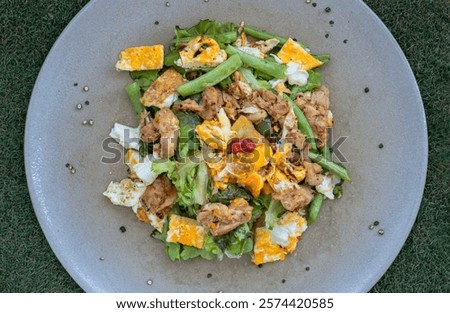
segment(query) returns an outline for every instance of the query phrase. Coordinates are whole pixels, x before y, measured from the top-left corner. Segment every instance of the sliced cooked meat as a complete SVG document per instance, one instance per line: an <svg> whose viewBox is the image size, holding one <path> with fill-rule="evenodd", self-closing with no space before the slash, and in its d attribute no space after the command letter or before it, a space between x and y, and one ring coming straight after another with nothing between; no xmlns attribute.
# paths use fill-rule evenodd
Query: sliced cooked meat
<svg viewBox="0 0 450 313"><path fill-rule="evenodd" d="M317 139L317 143L318 147L322 147L326 144L328 137L328 129L329 125L328 121L329 117L329 91L327 87L321 86L312 92L300 93L297 97L295 101L296 103L301 109L305 115Z"/></svg>
<svg viewBox="0 0 450 313"><path fill-rule="evenodd" d="M323 177L319 174L322 172L322 168L319 164L307 162L308 161L304 161L303 164L306 170L306 178L305 180L307 184L312 186L316 186L321 184L323 180Z"/></svg>
<svg viewBox="0 0 450 313"><path fill-rule="evenodd" d="M152 184L147 187L143 195L141 196L140 201L145 211L153 213L157 215L162 218L173 205L177 198L177 190L170 180L165 176L159 176Z"/></svg>
<svg viewBox="0 0 450 313"><path fill-rule="evenodd" d="M279 41L278 39L272 38L271 39L258 41L251 43L250 46L253 47L258 48L264 55L278 45Z"/></svg>
<svg viewBox="0 0 450 313"><path fill-rule="evenodd" d="M297 124L297 119L293 112L291 111L290 111L285 118L283 125L282 137L286 142L291 143L300 149L304 149L306 145L306 136L299 131Z"/></svg>
<svg viewBox="0 0 450 313"><path fill-rule="evenodd" d="M197 220L201 225L210 230L211 234L215 236L219 236L227 233L234 229L240 225L246 223L251 219L253 207L251 207L247 201L241 198L237 198L232 200L229 206L219 203L209 203L203 206L197 215Z"/></svg>
<svg viewBox="0 0 450 313"><path fill-rule="evenodd" d="M174 155L177 144L179 133L179 122L176 116L171 110L167 108L163 108L157 112L153 121L153 124L160 134L161 136L160 143L157 147L157 151L159 158L166 158L170 157Z"/></svg>
<svg viewBox="0 0 450 313"><path fill-rule="evenodd" d="M195 112L197 113L201 111L202 109L200 105L194 100L190 99L185 99L187 100L183 100L179 105L175 105L173 108L174 110L189 111Z"/></svg>
<svg viewBox="0 0 450 313"><path fill-rule="evenodd" d="M156 141L160 138L160 134L158 131L158 130L153 123L151 123L141 128L140 133L141 131L141 135L140 138L143 142L148 143L152 143Z"/></svg>
<svg viewBox="0 0 450 313"><path fill-rule="evenodd" d="M212 87L208 87L204 90L202 99L203 105L203 109L198 114L205 120L211 120L215 118L220 108L222 108L224 103L222 93L218 88Z"/></svg>
<svg viewBox="0 0 450 313"><path fill-rule="evenodd" d="M244 100L243 102L242 100L242 107L240 111L244 116L254 124L258 124L264 120L267 116L267 112L254 104L248 100Z"/></svg>
<svg viewBox="0 0 450 313"><path fill-rule="evenodd" d="M283 122L287 114L289 113L290 109L288 102L281 97L274 94L270 91L262 89L258 89L251 94L248 98L251 102L267 112L275 121L279 121Z"/></svg>
<svg viewBox="0 0 450 313"><path fill-rule="evenodd" d="M142 104L145 106L156 106L160 108L169 107L175 101L176 89L185 82L181 74L180 74L173 68L171 68L166 71L152 83L146 91L141 99Z"/></svg>
<svg viewBox="0 0 450 313"><path fill-rule="evenodd" d="M251 95L252 91L252 89L248 83L244 80L239 72L233 72L232 77L233 83L227 88L227 92L237 99L243 99Z"/></svg>
<svg viewBox="0 0 450 313"><path fill-rule="evenodd" d="M240 107L238 101L231 95L226 92L222 92L223 99L224 103L224 107L223 107L226 114L230 120L236 120L238 115L238 111Z"/></svg>
<svg viewBox="0 0 450 313"><path fill-rule="evenodd" d="M314 191L310 188L306 186L302 185L295 185L295 188L283 193L273 193L272 196L274 200L280 200L283 206L286 210L291 211L297 210L302 208L309 204L312 200L314 196Z"/></svg>

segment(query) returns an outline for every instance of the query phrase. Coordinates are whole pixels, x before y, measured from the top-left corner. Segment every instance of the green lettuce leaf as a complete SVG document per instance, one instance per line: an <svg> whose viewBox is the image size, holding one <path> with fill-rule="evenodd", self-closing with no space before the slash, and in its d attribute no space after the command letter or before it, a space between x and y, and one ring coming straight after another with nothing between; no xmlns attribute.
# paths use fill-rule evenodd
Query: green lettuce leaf
<svg viewBox="0 0 450 313"><path fill-rule="evenodd" d="M280 201L272 199L268 208L265 214L265 224L267 228L272 229L281 216L285 211L285 210Z"/></svg>
<svg viewBox="0 0 450 313"><path fill-rule="evenodd" d="M217 244L227 255L231 255L233 257L239 257L244 254L252 251L253 247L253 232L252 234L250 223L247 223L240 226L228 233L222 236L215 237L215 241Z"/></svg>
<svg viewBox="0 0 450 313"><path fill-rule="evenodd" d="M261 216L263 212L267 210L269 207L272 199L270 195L265 195L261 194L257 199L252 199L250 203L251 206L253 207L252 216L251 222L253 222Z"/></svg>
<svg viewBox="0 0 450 313"><path fill-rule="evenodd" d="M237 26L233 23L230 22L222 24L216 21L206 19L208 20L202 20L196 25L192 27L188 28L181 28L177 26L175 29L175 36L171 43L172 48L178 47L180 43L187 42L199 35L205 34L217 41L223 48L225 44L233 43L237 38Z"/></svg>
<svg viewBox="0 0 450 313"><path fill-rule="evenodd" d="M248 201L249 201L253 198L247 190L243 188L236 185L231 184L230 183L225 190L218 192L211 197L211 202L218 202L222 203L227 204L232 200L236 198L242 198Z"/></svg>
<svg viewBox="0 0 450 313"><path fill-rule="evenodd" d="M183 158L195 151L200 149L200 145L199 140L195 128L196 126L202 123L200 117L196 114L192 112L182 111L174 111L174 113L177 117L179 121L180 125L180 132L178 142L178 153L181 158Z"/></svg>
<svg viewBox="0 0 450 313"><path fill-rule="evenodd" d="M293 86L291 90L292 92L290 96L293 101L301 91L302 92L310 91L316 88L321 86L321 74L312 70L308 70L309 75L307 84L303 86Z"/></svg>
<svg viewBox="0 0 450 313"><path fill-rule="evenodd" d="M155 173L160 174L166 173L168 177L176 187L178 196L177 203L181 206L188 208L187 212L189 217L195 217L196 205L202 205L206 203L207 199L207 194L209 181L209 177L207 172L206 165L200 154L196 154L195 156L187 157L179 161L180 162L169 160L160 160L152 163L152 169Z"/></svg>

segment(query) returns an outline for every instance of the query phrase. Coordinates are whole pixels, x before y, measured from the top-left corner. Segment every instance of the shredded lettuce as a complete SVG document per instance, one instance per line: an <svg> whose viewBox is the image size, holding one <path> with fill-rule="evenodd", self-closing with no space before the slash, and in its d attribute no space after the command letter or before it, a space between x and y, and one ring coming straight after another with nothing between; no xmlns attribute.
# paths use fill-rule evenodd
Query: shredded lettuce
<svg viewBox="0 0 450 313"><path fill-rule="evenodd" d="M181 28L177 26L175 29L175 36L171 43L171 47L178 47L179 43L187 42L199 35L207 35L212 38L219 43L222 47L226 44L229 44L233 42L237 39L237 27L235 23L230 22L222 24L216 21L205 19L207 20L202 20L194 26L189 28Z"/></svg>
<svg viewBox="0 0 450 313"><path fill-rule="evenodd" d="M227 204L231 201L236 198L242 198L248 201L252 200L253 198L247 190L243 188L233 184L229 184L226 189L217 193L212 196L211 197L211 202L218 202L222 203Z"/></svg>
<svg viewBox="0 0 450 313"><path fill-rule="evenodd" d="M175 186L178 194L177 203L181 206L188 208L188 215L191 217L195 216L195 205L202 205L206 203L207 199L207 194L209 181L209 177L207 172L206 163L201 159L199 154L194 155L196 156L187 157L179 161L179 162L171 160L161 160L152 164L152 170L159 175L165 173Z"/></svg>
<svg viewBox="0 0 450 313"><path fill-rule="evenodd" d="M132 71L130 72L130 76L139 86L141 90L141 92L143 92L148 89L148 87L159 77L159 73L158 70L144 70L142 71Z"/></svg>
<svg viewBox="0 0 450 313"><path fill-rule="evenodd" d="M301 91L302 92L310 91L316 88L321 86L321 74L312 70L308 70L309 75L307 84L303 86L295 86L291 88L292 92L290 96L290 97L293 101Z"/></svg>
<svg viewBox="0 0 450 313"><path fill-rule="evenodd" d="M222 236L216 238L216 240L224 249L225 254L234 257L238 257L253 250L253 234L250 227L249 222L245 224L241 225L232 231Z"/></svg>
<svg viewBox="0 0 450 313"><path fill-rule="evenodd" d="M272 199L270 195L261 195L257 198L251 200L250 205L253 207L252 216L251 222L253 222L257 219L262 215L263 211L266 211L269 207Z"/></svg>
<svg viewBox="0 0 450 313"><path fill-rule="evenodd" d="M201 118L196 114L192 112L180 111L174 111L174 113L178 119L180 124L180 132L178 140L178 153L181 158L183 158L193 153L194 151L199 150L200 146L199 140L195 131L195 127L201 123Z"/></svg>
<svg viewBox="0 0 450 313"><path fill-rule="evenodd" d="M280 201L272 199L268 208L265 214L265 224L267 228L272 229L281 216L285 211L285 210Z"/></svg>

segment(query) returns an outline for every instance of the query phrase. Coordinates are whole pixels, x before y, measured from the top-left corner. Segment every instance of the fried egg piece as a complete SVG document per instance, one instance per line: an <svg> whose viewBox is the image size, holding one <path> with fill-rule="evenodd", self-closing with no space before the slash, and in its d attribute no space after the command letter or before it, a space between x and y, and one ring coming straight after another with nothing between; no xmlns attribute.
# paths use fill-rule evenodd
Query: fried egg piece
<svg viewBox="0 0 450 313"><path fill-rule="evenodd" d="M159 77L153 82L145 92L141 100L142 104L147 107L151 106L155 106L159 108L168 108L177 100L179 95L176 91L177 88L184 83L184 80L181 74L180 74L173 68L169 68Z"/></svg>
<svg viewBox="0 0 450 313"><path fill-rule="evenodd" d="M253 254L252 257L252 262L257 265L270 262L280 261L285 259L287 252L284 248L279 245L272 242L270 230L264 227L257 227L255 231L255 236L254 241L255 241Z"/></svg>
<svg viewBox="0 0 450 313"><path fill-rule="evenodd" d="M113 128L111 130L109 136L117 141L121 145L126 149L132 149L139 150L140 127L134 128L119 123L115 123Z"/></svg>
<svg viewBox="0 0 450 313"><path fill-rule="evenodd" d="M167 215L162 218L158 217L157 215L150 212L146 212L140 205L135 205L134 207L133 205L133 210L139 220L143 222L151 225L157 230L162 233L164 226L164 225L167 219Z"/></svg>
<svg viewBox="0 0 450 313"><path fill-rule="evenodd" d="M156 178L159 175L152 171L152 162L148 156L142 158L137 150L129 149L125 155L124 161L128 166L131 172L135 174L146 186L152 184Z"/></svg>
<svg viewBox="0 0 450 313"><path fill-rule="evenodd" d="M132 207L139 204L140 198L146 190L146 184L139 182L135 182L128 178L126 178L119 182L112 182L108 185L107 190L102 194L111 200L112 204L128 207Z"/></svg>
<svg viewBox="0 0 450 313"><path fill-rule="evenodd" d="M166 238L167 242L179 243L184 245L191 246L198 248L202 248L204 243L204 239L206 234L205 228L200 225L196 220L190 218L184 217L178 215L172 214L169 219L169 226Z"/></svg>
<svg viewBox="0 0 450 313"><path fill-rule="evenodd" d="M164 45L155 45L153 46L147 46L131 47L124 50L120 52L119 59L115 66L117 70L129 71L152 70L158 70L163 67L164 55Z"/></svg>
<svg viewBox="0 0 450 313"><path fill-rule="evenodd" d="M280 60L281 60L283 64L287 64L290 62L294 62L302 66L302 70L307 70L312 69L319 66L323 64L321 61L315 58L298 43L293 40L290 37L285 43L280 50L277 55Z"/></svg>
<svg viewBox="0 0 450 313"><path fill-rule="evenodd" d="M293 239L300 237L307 228L307 223L306 219L301 216L298 212L285 212L281 217L275 224L271 232L271 242L275 243L283 247L288 247L295 250L295 246L292 248Z"/></svg>
<svg viewBox="0 0 450 313"><path fill-rule="evenodd" d="M227 145L230 139L234 137L236 133L232 130L230 121L225 112L223 108L221 108L218 113L218 120L206 120L201 124L196 126L196 131L200 139L208 146L214 149L222 151L226 151Z"/></svg>
<svg viewBox="0 0 450 313"><path fill-rule="evenodd" d="M201 67L215 67L223 62L227 59L227 55L225 51L221 49L218 43L213 39L205 35L200 35L195 38L189 41L183 49L179 51L180 57L175 63L177 65L183 68L190 69L195 69Z"/></svg>

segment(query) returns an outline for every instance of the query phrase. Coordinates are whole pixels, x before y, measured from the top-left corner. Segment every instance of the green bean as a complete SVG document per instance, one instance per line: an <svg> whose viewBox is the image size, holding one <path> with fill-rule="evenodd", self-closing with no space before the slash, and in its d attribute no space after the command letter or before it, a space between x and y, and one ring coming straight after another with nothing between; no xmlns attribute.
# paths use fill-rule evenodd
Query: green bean
<svg viewBox="0 0 450 313"><path fill-rule="evenodd" d="M310 149L314 151L317 151L317 146L315 141L315 137L312 129L310 125L305 116L301 110L297 105L290 97L285 94L283 94L283 96L288 102L293 110L293 111L297 118L297 124L300 131L307 137L307 141L308 141L310 145Z"/></svg>
<svg viewBox="0 0 450 313"><path fill-rule="evenodd" d="M321 151L322 156L327 160L331 161L331 153L328 143L326 143L323 148L320 149Z"/></svg>
<svg viewBox="0 0 450 313"><path fill-rule="evenodd" d="M249 35L257 39L260 39L265 40L274 38L278 40L282 46L289 38L284 37L268 33L264 31L256 29L257 28L250 27L246 26L248 27L244 27L244 32Z"/></svg>
<svg viewBox="0 0 450 313"><path fill-rule="evenodd" d="M145 108L142 104L140 100L141 96L140 85L136 82L133 83L128 85L127 85L125 89L138 118L139 120L141 112L145 110Z"/></svg>
<svg viewBox="0 0 450 313"><path fill-rule="evenodd" d="M258 89L266 89L265 86L260 83L253 74L251 70L247 68L242 67L237 71L239 71L247 82L251 87L251 88L255 90Z"/></svg>
<svg viewBox="0 0 450 313"><path fill-rule="evenodd" d="M201 76L178 87L177 90L180 95L184 97L201 92L206 88L210 86L213 86L225 79L241 67L242 61L238 55L233 55L228 59L209 72Z"/></svg>
<svg viewBox="0 0 450 313"><path fill-rule="evenodd" d="M351 182L351 179L349 175L347 170L343 167L331 161L326 159L321 155L312 151L309 151L308 154L311 160L312 160L320 165L325 169L329 171L344 180L344 181Z"/></svg>
<svg viewBox="0 0 450 313"><path fill-rule="evenodd" d="M268 33L264 31L251 27L244 27L244 32L249 35L255 38L265 40L274 38L279 40L279 46L282 46L289 38L276 35ZM299 42L299 43L302 47L306 47L306 44Z"/></svg>
<svg viewBox="0 0 450 313"><path fill-rule="evenodd" d="M276 78L280 79L284 79L285 77L286 66L273 62L269 62L244 52L230 45L226 47L226 52L230 55L239 55L243 63L261 72L269 75Z"/></svg>
<svg viewBox="0 0 450 313"><path fill-rule="evenodd" d="M307 222L308 225L314 224L316 221L320 210L324 199L324 195L320 193L317 193L314 197L310 205L309 210L309 216Z"/></svg>

